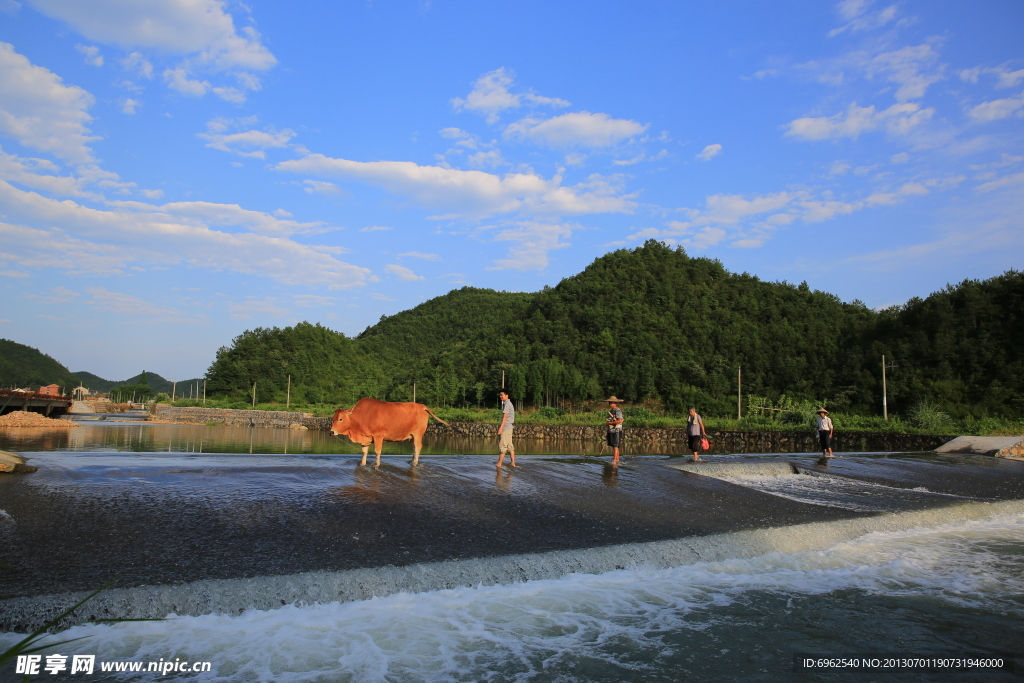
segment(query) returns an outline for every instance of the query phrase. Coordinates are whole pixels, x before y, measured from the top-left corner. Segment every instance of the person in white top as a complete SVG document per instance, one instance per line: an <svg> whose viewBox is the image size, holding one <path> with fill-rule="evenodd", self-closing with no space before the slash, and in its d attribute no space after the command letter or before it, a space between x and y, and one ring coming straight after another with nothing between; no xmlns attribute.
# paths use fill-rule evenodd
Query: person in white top
<svg viewBox="0 0 1024 683"><path fill-rule="evenodd" d="M515 418L515 410L508 393L506 389L501 389L498 395L502 403L502 419L497 431L497 435L499 438L499 458L497 462L497 468L502 469L506 451L510 456L510 463L512 468L516 468L515 451L512 440Z"/></svg>
<svg viewBox="0 0 1024 683"><path fill-rule="evenodd" d="M818 415L816 419L820 445L824 458L834 458L833 454L831 441L834 435L834 428L832 420L828 416L828 411L823 408L817 411Z"/></svg>

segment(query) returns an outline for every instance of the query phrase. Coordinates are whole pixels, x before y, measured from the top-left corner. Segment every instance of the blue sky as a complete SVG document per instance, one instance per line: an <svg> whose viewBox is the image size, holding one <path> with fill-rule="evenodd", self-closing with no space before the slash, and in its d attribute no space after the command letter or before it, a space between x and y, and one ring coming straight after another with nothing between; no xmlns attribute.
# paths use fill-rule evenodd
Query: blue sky
<svg viewBox="0 0 1024 683"><path fill-rule="evenodd" d="M897 304L967 278L986 278L1023 265L1024 237L1024 6L1019 2L682 2L674 3L389 1L358 2L170 0L0 0L0 336L40 348L72 368L119 380L146 369L173 379L203 375L218 348L244 330L310 320L353 336L381 318L463 285L532 292L575 273L605 252L656 238L764 279L801 282L874 307Z"/></svg>

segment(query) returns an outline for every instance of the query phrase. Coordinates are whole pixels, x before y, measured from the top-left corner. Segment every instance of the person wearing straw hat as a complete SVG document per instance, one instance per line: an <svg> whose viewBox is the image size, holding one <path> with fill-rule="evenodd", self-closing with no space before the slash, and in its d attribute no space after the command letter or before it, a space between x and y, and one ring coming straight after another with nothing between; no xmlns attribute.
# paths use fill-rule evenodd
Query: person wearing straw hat
<svg viewBox="0 0 1024 683"><path fill-rule="evenodd" d="M816 419L820 445L824 458L834 458L833 454L831 442L834 435L834 428L832 420L828 416L828 411L822 408L817 411L818 416Z"/></svg>
<svg viewBox="0 0 1024 683"><path fill-rule="evenodd" d="M606 421L607 431L607 445L613 449L613 455L612 466L617 468L620 457L620 451L623 433L623 425L624 419L622 411L619 407L621 400L613 395L604 401L608 404L608 417Z"/></svg>

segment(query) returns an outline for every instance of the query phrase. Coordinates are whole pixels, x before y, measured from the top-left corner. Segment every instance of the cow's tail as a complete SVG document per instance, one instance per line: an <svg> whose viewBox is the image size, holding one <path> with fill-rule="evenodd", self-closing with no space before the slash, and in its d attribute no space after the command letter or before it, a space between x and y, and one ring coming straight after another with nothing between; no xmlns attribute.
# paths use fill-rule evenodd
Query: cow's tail
<svg viewBox="0 0 1024 683"><path fill-rule="evenodd" d="M425 411L432 417L443 424L450 427L449 423L446 422L440 418L435 414L431 411L429 407L424 406Z"/></svg>

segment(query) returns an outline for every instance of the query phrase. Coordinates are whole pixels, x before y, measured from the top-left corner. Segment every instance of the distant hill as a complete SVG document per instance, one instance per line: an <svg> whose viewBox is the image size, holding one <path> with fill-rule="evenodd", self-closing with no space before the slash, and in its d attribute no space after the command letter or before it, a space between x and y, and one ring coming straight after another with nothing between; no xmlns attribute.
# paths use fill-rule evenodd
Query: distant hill
<svg viewBox="0 0 1024 683"><path fill-rule="evenodd" d="M873 311L858 301L844 302L834 295L810 289L806 283L766 282L747 274L730 273L716 260L689 257L685 252L651 240L638 248L607 253L578 274L533 294L462 288L381 320L353 339L310 323L246 331L220 350L208 371L208 394L246 399L255 382L258 400L283 400L290 375L292 399L347 405L360 396L409 401L415 388L417 400L437 406L488 404L503 378L515 398L537 407L599 399L614 393L632 403L651 400L679 413L694 404L710 415L736 414L738 368L742 366L743 394L747 399L824 401L847 412L869 415L880 413L882 355L888 364L887 391L889 411L907 414L921 406L936 408L957 418L1019 415L1024 381L1024 273L1014 271L983 281L968 280L884 311Z"/></svg>
<svg viewBox="0 0 1024 683"><path fill-rule="evenodd" d="M72 373L92 392L108 393L115 387L125 385L136 385L141 383L142 375L145 374L147 384L157 393L163 392L168 394L172 393L173 382L155 373L147 371L122 381L108 380L86 371ZM189 386L194 386L198 382L201 390L203 380L199 378L192 378L179 381L177 393L179 397L183 394L188 396Z"/></svg>
<svg viewBox="0 0 1024 683"><path fill-rule="evenodd" d="M56 384L62 387L65 392L78 385L78 380L67 368L51 357L34 348L6 339L0 339L0 388L29 388L35 390L42 386Z"/></svg>

